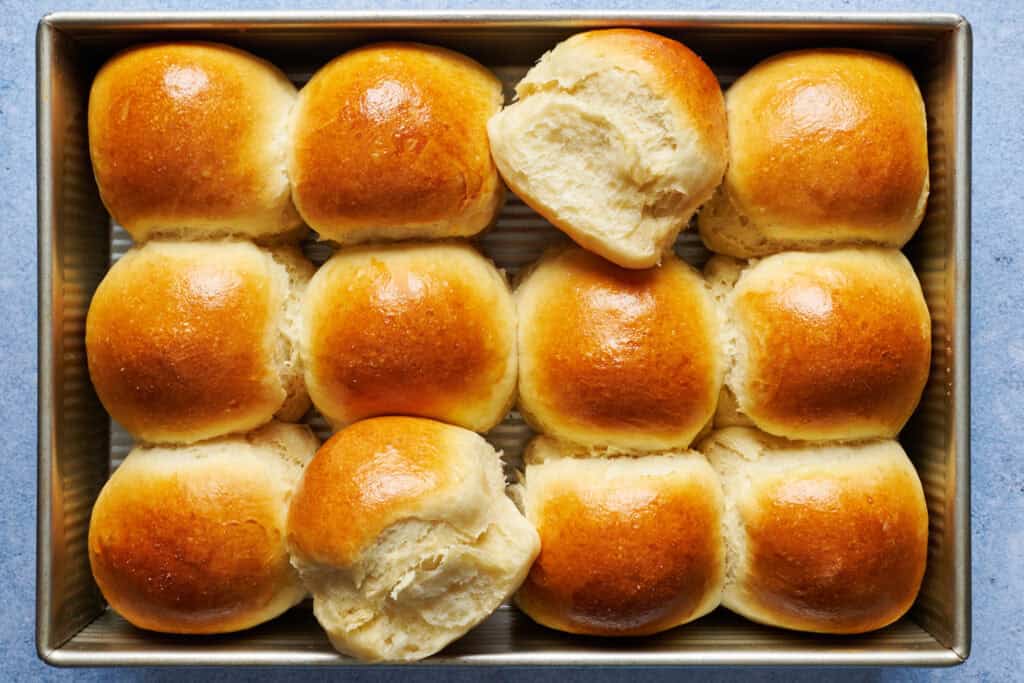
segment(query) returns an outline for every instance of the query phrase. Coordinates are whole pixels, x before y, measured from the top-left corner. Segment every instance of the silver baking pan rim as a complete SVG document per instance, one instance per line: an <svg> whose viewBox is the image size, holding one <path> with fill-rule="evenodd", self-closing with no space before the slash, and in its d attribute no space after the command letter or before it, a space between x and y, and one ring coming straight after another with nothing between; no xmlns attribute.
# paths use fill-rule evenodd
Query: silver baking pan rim
<svg viewBox="0 0 1024 683"><path fill-rule="evenodd" d="M65 553L55 507L62 499L62 476L58 469L58 451L64 438L59 418L61 391L62 321L57 317L65 294L59 286L58 240L62 133L54 124L61 112L56 81L61 40L99 32L158 30L162 32L222 30L251 31L311 28L324 29L535 28L580 29L614 25L694 30L698 28L735 29L867 30L881 33L911 30L948 32L952 74L951 149L948 153L951 203L948 219L952 230L945 255L950 316L944 337L950 351L946 385L950 407L945 446L950 453L945 478L945 525L952 528L948 556L950 622L943 639L932 647L851 648L844 639L826 639L809 650L798 636L763 645L736 643L732 648L652 650L633 647L580 653L558 647L563 644L554 633L544 648L534 651L442 654L420 664L529 666L546 665L684 665L947 666L961 663L969 656L971 639L969 435L970 421L969 355L970 286L971 28L960 14L940 13L517 11L402 11L118 12L56 12L40 20L37 34L38 336L39 343L36 640L39 658L58 666L153 665L348 665L354 663L331 653L300 648L247 650L223 645L209 648L196 641L188 647L121 649L85 645L70 648L79 632L98 617L82 613L76 623L56 623L54 602L63 577L54 574Z"/></svg>

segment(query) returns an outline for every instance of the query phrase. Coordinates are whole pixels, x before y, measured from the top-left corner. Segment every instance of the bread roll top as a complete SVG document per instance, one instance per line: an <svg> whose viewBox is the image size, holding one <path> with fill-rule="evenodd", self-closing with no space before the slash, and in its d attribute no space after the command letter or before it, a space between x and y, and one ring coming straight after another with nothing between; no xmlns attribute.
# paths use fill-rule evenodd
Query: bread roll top
<svg viewBox="0 0 1024 683"><path fill-rule="evenodd" d="M212 43L155 43L122 51L103 66L92 84L88 111L90 155L101 197L109 212L139 242L156 235L195 238L226 235L270 238L300 235L301 221L292 204L286 166L288 121L297 91L284 74L272 64L236 48Z"/></svg>
<svg viewBox="0 0 1024 683"><path fill-rule="evenodd" d="M719 323L712 298L699 274L673 255L658 268L640 271L623 269L578 248L556 248L549 251L525 277L515 293L519 318L519 408L536 430L577 443L652 450L687 446L712 416L726 365L719 341Z"/></svg>
<svg viewBox="0 0 1024 683"><path fill-rule="evenodd" d="M717 477L703 457L689 450L644 456L631 454L608 458L606 452L578 448L543 436L533 440L527 452L522 498L526 517L536 525L541 538L541 552L516 600L529 616L543 625L572 633L613 636L651 634L685 623L714 609L719 603L725 563L722 535L722 496Z"/></svg>
<svg viewBox="0 0 1024 683"><path fill-rule="evenodd" d="M272 423L243 437L227 437L189 446L137 446L103 487L94 507L89 529L89 555L94 577L109 604L128 621L141 628L170 633L207 634L242 630L273 618L300 601L305 592L289 562L283 541L288 502L304 468L316 449L317 441L305 426Z"/></svg>
<svg viewBox="0 0 1024 683"><path fill-rule="evenodd" d="M867 248L817 253L790 252L774 255L745 268L739 267L735 287L722 293L728 318L727 333L734 350L734 363L725 380L741 413L762 430L788 438L814 440L844 440L893 437L898 434L918 404L929 373L931 354L930 316L918 279L906 258L899 251ZM709 263L708 272L722 267L719 259Z"/></svg>
<svg viewBox="0 0 1024 683"><path fill-rule="evenodd" d="M456 242L432 243L407 242L398 244L356 247L338 252L314 275L303 305L303 350L307 382L316 407L333 423L341 426L366 417L393 414L430 417L478 431L487 431L502 419L511 405L516 379L515 335L516 321L511 295L502 273L470 246Z"/></svg>
<svg viewBox="0 0 1024 683"><path fill-rule="evenodd" d="M86 346L91 379L106 410L135 437L152 442L191 442L255 428L279 414L284 419L298 420L309 406L296 342L301 293L314 267L294 248L262 249L246 242L175 242L153 241L127 252L108 272L94 294L86 320Z"/></svg>
<svg viewBox="0 0 1024 683"><path fill-rule="evenodd" d="M749 429L731 428L714 433L699 446L721 477L726 498L729 571L722 604L760 623L819 633L859 633L881 628L899 619L914 602L924 574L928 543L928 516L921 483L907 455L895 440L829 445L787 442Z"/></svg>
<svg viewBox="0 0 1024 683"><path fill-rule="evenodd" d="M491 72L466 56L442 48L412 43L380 43L347 52L321 68L301 91L293 117L289 170L296 204L306 222L324 238L344 244L385 239L430 238L474 235L490 223L502 201L503 189L490 155L486 130L487 119L500 108L503 100L501 83Z"/></svg>
<svg viewBox="0 0 1024 683"><path fill-rule="evenodd" d="M347 568L355 564L363 553L371 549L383 531L398 522L413 517L423 520L446 520L455 526L476 528L485 523L490 503L486 496L492 491L495 475L501 481L501 471L481 457L481 451L495 453L479 434L431 420L402 417L382 417L354 423L327 441L307 471L292 505L289 520L289 543L292 551L307 561Z"/></svg>
<svg viewBox="0 0 1024 683"><path fill-rule="evenodd" d="M900 248L912 237L923 217L930 185L925 106L914 77L904 65L883 54L845 49L816 49L783 53L763 61L738 79L726 93L729 127L729 164L724 183L700 217L700 233L710 250L740 257L762 256L787 249L817 249L864 243Z"/></svg>

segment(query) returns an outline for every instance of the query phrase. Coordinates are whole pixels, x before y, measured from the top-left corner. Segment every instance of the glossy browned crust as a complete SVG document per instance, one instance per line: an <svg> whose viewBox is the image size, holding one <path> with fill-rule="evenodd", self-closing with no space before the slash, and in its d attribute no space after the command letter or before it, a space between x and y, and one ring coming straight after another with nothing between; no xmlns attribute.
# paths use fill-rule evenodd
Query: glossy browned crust
<svg viewBox="0 0 1024 683"><path fill-rule="evenodd" d="M89 137L91 158L101 196L110 213L138 239L148 237L149 221L157 221L164 228L184 227L192 222L257 221L266 226L258 233L294 231L301 222L289 199L275 201L273 188L286 160L273 161L267 139L284 133L288 109L278 103L283 96L294 100L294 89L276 67L241 50L213 43L162 43L135 47L120 53L103 66L93 83L89 103ZM239 225L233 232L253 233L252 225ZM137 232L138 223L147 225Z"/></svg>
<svg viewBox="0 0 1024 683"><path fill-rule="evenodd" d="M712 415L721 384L721 366L717 324L710 297L700 278L675 256L667 256L660 267L647 270L623 269L576 247L547 254L516 291L519 306L520 408L536 429L568 440L582 440L582 433L593 443L643 448L651 440L663 441L662 446L687 446Z"/></svg>
<svg viewBox="0 0 1024 683"><path fill-rule="evenodd" d="M515 380L515 312L507 285L496 269L468 245L456 243L404 243L343 250L323 267L311 283L305 304L305 360L310 393L317 407L333 422L343 424L374 415L397 414L431 417L483 432L502 419L511 403Z"/></svg>
<svg viewBox="0 0 1024 683"><path fill-rule="evenodd" d="M651 85L671 96L687 117L686 123L697 131L708 152L714 154L725 163L727 134L727 127L725 103L717 78L700 57L682 43L651 32L634 29L605 29L590 31L574 36L569 40L579 41L580 47L625 54L645 61L651 65L657 75ZM714 185L721 179L713 178Z"/></svg>
<svg viewBox="0 0 1024 683"><path fill-rule="evenodd" d="M827 228L835 228L837 243L867 241L901 247L913 233L922 218L928 181L927 137L924 104L912 73L896 60L880 54L850 50L808 50L782 54L762 62L736 82L726 94L731 155L724 188L740 213L764 228L766 238L776 237L770 226L784 227L789 238L801 237L813 243Z"/></svg>
<svg viewBox="0 0 1024 683"><path fill-rule="evenodd" d="M404 515L412 514L418 501L451 486L460 477L455 467L459 462L458 428L431 420L403 417L380 417L355 423L338 432L325 442L307 468L290 505L287 536L289 548L309 562L343 568L352 565L379 534Z"/></svg>
<svg viewBox="0 0 1024 683"><path fill-rule="evenodd" d="M474 234L484 228L497 208L501 187L489 150L485 121L502 106L501 84L494 75L469 58L441 48L411 43L381 43L346 53L319 70L301 92L295 115L290 173L295 202L304 219L325 238L347 243L359 238L358 230L423 226L422 236L461 236Z"/></svg>
<svg viewBox="0 0 1024 683"><path fill-rule="evenodd" d="M824 254L782 254L763 260L739 281L734 311L750 357L745 384L736 391L742 409L761 429L782 436L800 439L848 439L895 436L914 412L928 377L931 353L930 318L918 281L908 261L895 250L834 251Z"/></svg>
<svg viewBox="0 0 1024 683"><path fill-rule="evenodd" d="M102 491L92 514L89 538L90 561L96 582L112 607L137 627L163 632L203 634L228 632L246 628L277 615L264 613L281 588L295 582L283 542L283 503L263 474L250 471L252 463L242 458L236 471L221 468L213 475L197 463L195 470L122 477L119 469Z"/></svg>
<svg viewBox="0 0 1024 683"><path fill-rule="evenodd" d="M163 243L153 242L128 254L112 267L93 296L86 323L86 344L90 376L103 405L112 416L136 437L153 442L193 441L235 431L251 429L270 420L285 398L271 350L278 331L270 328L282 303L281 293L274 290L268 270L270 256L248 244L195 244L188 253L163 249Z"/></svg>
<svg viewBox="0 0 1024 683"><path fill-rule="evenodd" d="M901 617L915 600L926 565L928 528L927 513L920 484L909 466L837 477L825 470L810 473L790 474L758 488L757 496L742 506L747 538L748 568L742 586L746 598L772 617L772 622L789 628L830 633L860 633L883 627Z"/></svg>
<svg viewBox="0 0 1024 683"><path fill-rule="evenodd" d="M541 551L516 598L521 608L539 623L570 633L612 636L649 635L690 620L720 575L721 518L705 485L697 483L684 487L664 487L653 480L646 486L634 480L616 490L590 490L567 481L562 492L543 501L536 524L541 538Z"/></svg>

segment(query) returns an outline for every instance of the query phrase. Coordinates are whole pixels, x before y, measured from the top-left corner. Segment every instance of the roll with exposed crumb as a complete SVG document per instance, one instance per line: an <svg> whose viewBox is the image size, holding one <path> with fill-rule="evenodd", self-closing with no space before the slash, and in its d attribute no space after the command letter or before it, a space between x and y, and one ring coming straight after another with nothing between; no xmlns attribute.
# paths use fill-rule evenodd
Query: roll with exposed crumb
<svg viewBox="0 0 1024 683"><path fill-rule="evenodd" d="M537 533L505 495L505 482L499 455L481 436L467 430L426 419L399 417L385 417L361 421L340 431L324 444L306 471L290 508L287 540L293 563L314 597L314 613L338 651L370 661L410 661L432 655L482 621L518 588L538 551Z"/></svg>
<svg viewBox="0 0 1024 683"><path fill-rule="evenodd" d="M580 245L625 268L645 268L657 265L698 207L708 199L722 178L727 158L726 118L723 96L715 76L699 57L679 42L649 32L632 29L586 31L569 38L544 55L516 87L517 100L488 122L492 154L505 181L519 197Z"/></svg>

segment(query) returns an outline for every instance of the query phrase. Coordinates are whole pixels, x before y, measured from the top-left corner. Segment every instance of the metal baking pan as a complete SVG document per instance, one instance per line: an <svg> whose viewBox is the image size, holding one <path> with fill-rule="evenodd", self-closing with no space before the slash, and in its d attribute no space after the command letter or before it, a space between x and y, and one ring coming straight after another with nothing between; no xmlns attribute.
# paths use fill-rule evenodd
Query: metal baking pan
<svg viewBox="0 0 1024 683"><path fill-rule="evenodd" d="M261 627L232 635L194 638L153 634L134 629L106 607L92 579L85 551L89 514L100 487L131 445L126 435L109 421L90 386L84 354L84 320L90 297L111 262L129 243L102 207L91 170L86 139L86 102L92 77L105 59L130 44L169 38L223 41L248 49L280 65L298 84L329 59L356 45L384 39L408 39L448 46L482 61L511 86L543 52L574 32L604 26L644 27L684 41L707 61L725 86L760 59L782 50L813 46L851 46L888 52L910 65L920 83L927 105L932 186L925 223L906 250L921 279L933 322L933 369L920 407L901 438L922 478L930 512L929 564L921 594L908 616L880 632L852 637L800 634L758 626L721 609L696 622L653 637L614 640L569 636L539 627L507 605L468 635L421 664L512 665L955 665L967 658L970 646L969 415L969 218L971 33L964 18L947 14L795 14L695 12L615 13L436 12L426 13L220 12L189 14L147 13L58 13L40 21L37 39L38 117L39 378L37 645L40 658L54 665L344 665L356 663L334 652L305 604ZM510 197L496 229L479 241L483 250L511 273L535 258L558 233L523 204ZM488 436L509 457L516 459L529 432L515 413ZM678 251L697 265L707 256L692 230L680 237Z"/></svg>

